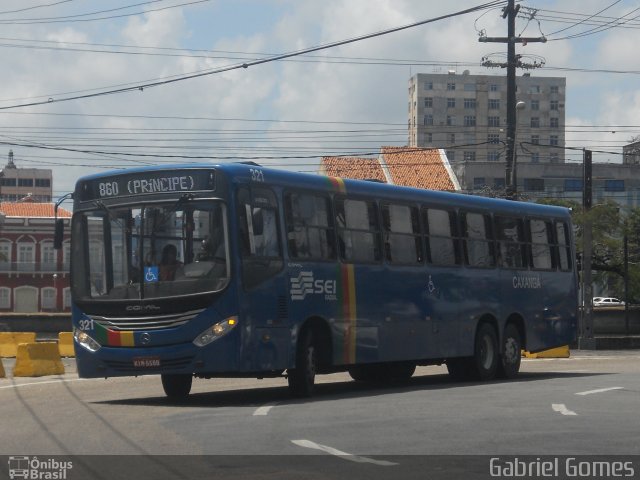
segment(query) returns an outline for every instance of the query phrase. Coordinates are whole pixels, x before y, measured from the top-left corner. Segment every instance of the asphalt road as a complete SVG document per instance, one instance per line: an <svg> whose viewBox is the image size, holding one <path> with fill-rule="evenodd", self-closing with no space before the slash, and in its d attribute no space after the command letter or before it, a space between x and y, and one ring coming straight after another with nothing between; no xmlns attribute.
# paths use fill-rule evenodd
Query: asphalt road
<svg viewBox="0 0 640 480"><path fill-rule="evenodd" d="M402 475L393 474L390 478L402 478L417 471L415 465L429 456L450 455L556 456L561 455L640 455L640 351L597 352L574 351L570 359L523 360L521 374L516 381L494 381L487 383L458 383L450 380L444 367L421 367L408 384L381 387L354 383L346 374L322 375L316 396L308 400L289 399L285 379L254 380L238 379L195 380L190 400L184 404L172 404L164 397L159 377L78 380L73 359L64 359L67 373L61 377L0 378L0 455L53 456L100 455L134 455L126 461L145 458L169 478L192 478L183 467L156 460L167 455L215 455L231 466L238 457L253 469L237 478L290 478L297 478L304 470L306 478L344 478L345 472L355 478L386 478L394 468L413 466ZM12 371L12 360L3 359L5 370ZM90 477L101 478L96 468L88 470ZM634 473L640 475L639 459ZM226 473L239 473L230 466ZM283 455L293 457L253 457Z"/></svg>

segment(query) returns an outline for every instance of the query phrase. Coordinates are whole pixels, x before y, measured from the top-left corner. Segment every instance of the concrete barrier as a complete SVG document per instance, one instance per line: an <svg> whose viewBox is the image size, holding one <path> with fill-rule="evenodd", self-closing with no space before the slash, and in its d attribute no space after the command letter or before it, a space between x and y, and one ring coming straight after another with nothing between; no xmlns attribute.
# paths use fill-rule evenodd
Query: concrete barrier
<svg viewBox="0 0 640 480"><path fill-rule="evenodd" d="M61 357L74 357L75 355L73 337L73 332L60 332L58 336L58 345L59 353Z"/></svg>
<svg viewBox="0 0 640 480"><path fill-rule="evenodd" d="M540 358L570 358L570 350L568 345L559 347L534 353L527 352L523 352L525 358L533 358L531 359Z"/></svg>
<svg viewBox="0 0 640 480"><path fill-rule="evenodd" d="M50 375L59 375L64 374L64 367L62 363L56 342L41 342L37 343L22 343L18 345L16 358L16 362L13 373L13 377L36 377Z"/></svg>
<svg viewBox="0 0 640 480"><path fill-rule="evenodd" d="M32 332L0 332L0 357L16 357L17 352L17 348L20 343L34 343L36 340L36 333Z"/></svg>

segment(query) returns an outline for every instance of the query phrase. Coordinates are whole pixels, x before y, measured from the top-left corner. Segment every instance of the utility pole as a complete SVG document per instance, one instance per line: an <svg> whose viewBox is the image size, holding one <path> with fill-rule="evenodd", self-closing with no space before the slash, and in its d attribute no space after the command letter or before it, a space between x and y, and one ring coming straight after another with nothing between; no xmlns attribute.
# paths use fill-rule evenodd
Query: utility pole
<svg viewBox="0 0 640 480"><path fill-rule="evenodd" d="M507 18L508 24L508 37L488 37L483 35L479 38L479 42L494 43L507 43L507 60L506 65L498 65L507 68L507 145L505 178L506 194L508 198L515 199L517 196L517 179L515 175L515 153L516 115L516 67L523 66L520 61L520 57L515 54L515 43L521 43L525 45L528 43L540 42L544 43L547 41L546 37L515 37L515 19L520 9L520 5L515 6L515 0L508 0L508 5L503 10L502 18ZM486 66L498 66L486 61L482 63Z"/></svg>
<svg viewBox="0 0 640 480"><path fill-rule="evenodd" d="M582 273L582 293L583 291L582 313L579 332L578 345L579 349L595 350L595 339L593 333L593 302L592 279L592 225L588 213L592 205L592 154L591 150L584 149L583 152L583 210L585 214L585 219L583 231L583 250Z"/></svg>

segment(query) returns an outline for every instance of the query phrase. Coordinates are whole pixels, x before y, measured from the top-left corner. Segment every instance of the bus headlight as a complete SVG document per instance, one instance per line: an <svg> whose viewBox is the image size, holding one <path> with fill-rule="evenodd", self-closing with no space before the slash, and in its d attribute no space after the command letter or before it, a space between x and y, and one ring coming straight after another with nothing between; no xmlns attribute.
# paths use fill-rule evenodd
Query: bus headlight
<svg viewBox="0 0 640 480"><path fill-rule="evenodd" d="M208 328L199 335L196 338L193 342L196 346L201 347L205 346L227 334L229 332L238 324L237 317L230 317L220 322L219 322Z"/></svg>
<svg viewBox="0 0 640 480"><path fill-rule="evenodd" d="M84 331L76 329L74 329L74 338L76 342L84 348L92 352L98 351L102 346Z"/></svg>

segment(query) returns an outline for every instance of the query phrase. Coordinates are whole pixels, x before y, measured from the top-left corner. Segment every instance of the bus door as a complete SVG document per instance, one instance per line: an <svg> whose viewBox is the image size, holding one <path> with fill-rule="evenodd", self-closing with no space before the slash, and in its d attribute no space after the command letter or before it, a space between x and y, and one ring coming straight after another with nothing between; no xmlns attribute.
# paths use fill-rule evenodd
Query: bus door
<svg viewBox="0 0 640 480"><path fill-rule="evenodd" d="M289 351L289 330L287 310L286 281L283 269L284 265L280 234L277 196L266 187L240 186L237 191L237 199L239 247L241 259L241 279L242 285L239 302L241 323L244 323L242 353L242 364L244 369L256 371L283 369L287 367Z"/></svg>

